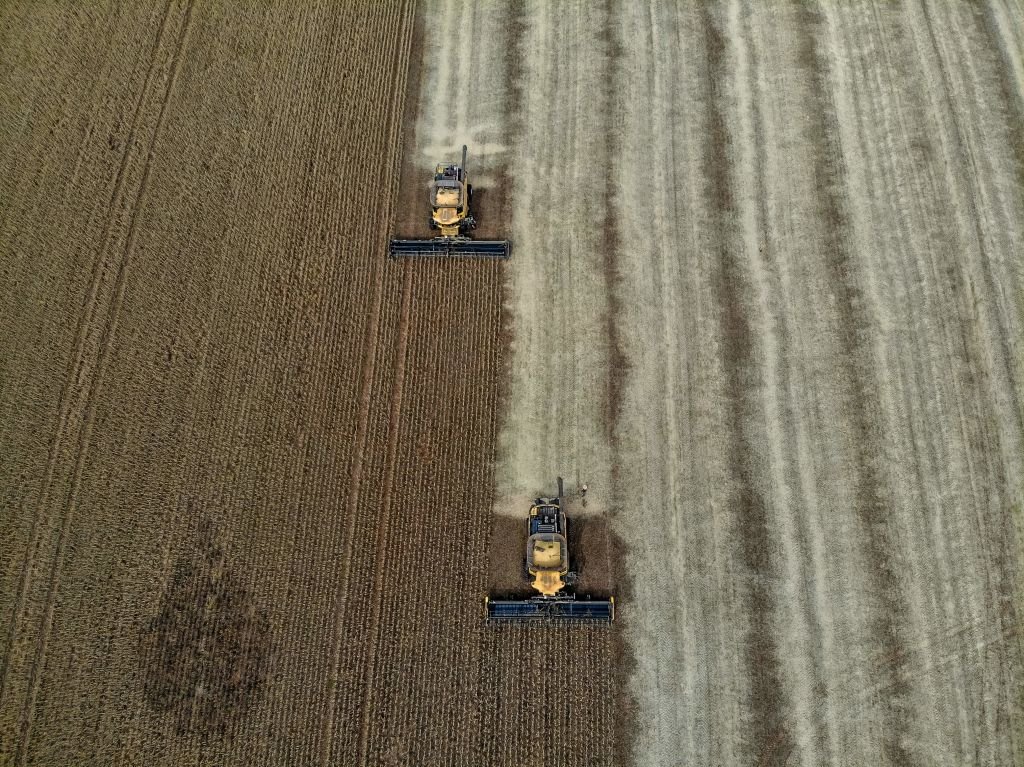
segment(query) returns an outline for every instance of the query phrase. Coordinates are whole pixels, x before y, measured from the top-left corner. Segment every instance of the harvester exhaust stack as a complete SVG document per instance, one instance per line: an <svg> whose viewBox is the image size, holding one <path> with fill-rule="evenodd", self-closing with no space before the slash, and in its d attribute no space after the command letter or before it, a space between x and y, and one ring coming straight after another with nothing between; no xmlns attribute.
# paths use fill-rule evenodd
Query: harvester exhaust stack
<svg viewBox="0 0 1024 767"><path fill-rule="evenodd" d="M537 621L544 622L567 621L606 622L614 620L614 598L598 599L577 595L573 589L578 575L569 569L568 529L563 507L564 490L562 478L558 477L558 496L554 498L537 498L531 507L528 522L529 533L526 551L526 569L537 595L527 599L494 599L485 596L486 618L490 621Z"/></svg>
<svg viewBox="0 0 1024 767"><path fill-rule="evenodd" d="M488 241L471 239L465 234L477 226L471 210L473 191L466 170L468 147L462 146L462 165L440 164L436 166L430 192L431 217L429 226L440 231L440 236L429 239L391 239L389 247L389 257L397 258L468 257L505 259L510 256L511 244L507 241Z"/></svg>

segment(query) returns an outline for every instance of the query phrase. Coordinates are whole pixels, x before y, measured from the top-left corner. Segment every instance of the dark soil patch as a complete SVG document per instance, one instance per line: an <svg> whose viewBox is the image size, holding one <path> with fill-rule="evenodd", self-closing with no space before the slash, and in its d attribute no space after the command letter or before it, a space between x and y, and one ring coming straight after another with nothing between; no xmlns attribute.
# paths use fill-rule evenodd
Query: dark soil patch
<svg viewBox="0 0 1024 767"><path fill-rule="evenodd" d="M234 721L244 714L258 696L265 675L270 647L269 620L241 579L231 568L222 549L215 541L212 525L204 522L195 551L177 560L172 577L161 599L158 612L143 630L140 643L140 660L146 701L153 710L168 718L179 733L205 736L224 735Z"/></svg>

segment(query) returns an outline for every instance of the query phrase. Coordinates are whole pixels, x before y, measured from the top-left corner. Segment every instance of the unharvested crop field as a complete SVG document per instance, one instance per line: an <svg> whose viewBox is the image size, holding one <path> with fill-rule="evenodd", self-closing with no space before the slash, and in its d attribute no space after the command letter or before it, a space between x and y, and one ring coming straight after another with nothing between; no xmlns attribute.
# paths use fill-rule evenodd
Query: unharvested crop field
<svg viewBox="0 0 1024 767"><path fill-rule="evenodd" d="M500 694L524 714L544 707L543 699L507 697L527 683L533 662L569 679L601 658L537 658L531 637L516 631L498 646L480 623L487 570L500 325L501 268L494 264L392 264L383 259L394 206L413 8L407 4L241 10L233 5L176 4L83 10L3 7L3 328L3 621L0 762L18 764L433 764L453 753L472 764L532 750L520 718L505 720L482 702ZM589 689L577 682L567 698L578 707Z"/></svg>
<svg viewBox="0 0 1024 767"><path fill-rule="evenodd" d="M1024 765L1024 645L1020 627L1024 490L1024 9L1018 0L965 3L475 3L449 1L258 4L174 1L0 6L0 765L142 764L291 765ZM620 598L615 627L484 627L482 593L516 587L524 505L561 475L568 479L584 588ZM434 163L455 158L466 142L483 236L513 240L510 262L388 262L389 234L425 235L424 185Z"/></svg>

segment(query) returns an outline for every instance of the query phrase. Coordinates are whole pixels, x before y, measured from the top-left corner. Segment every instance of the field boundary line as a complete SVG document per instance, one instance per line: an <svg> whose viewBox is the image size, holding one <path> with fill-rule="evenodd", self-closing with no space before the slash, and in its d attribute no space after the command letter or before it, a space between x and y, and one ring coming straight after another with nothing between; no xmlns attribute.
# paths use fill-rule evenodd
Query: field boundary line
<svg viewBox="0 0 1024 767"><path fill-rule="evenodd" d="M10 628L0 669L0 701L4 700L7 687L10 661L14 644L23 615L24 604L31 582L30 572L33 568L37 550L41 547L40 520L48 502L58 456L67 440L68 424L72 402L77 401L74 392L81 387L77 385L86 375L85 358L89 327L94 323L103 275L104 255L109 247L113 220L116 216L116 210L123 195L126 171L133 153L130 139L135 133L140 113L149 91L166 30L173 0L169 0L162 18L142 88L136 101L129 130L129 139L117 174L108 209L108 215L100 239L100 245L91 271L89 292L77 322L74 351L68 366L63 388L58 403L57 426L49 453L43 483L33 516L29 545L22 568Z"/></svg>
<svg viewBox="0 0 1024 767"><path fill-rule="evenodd" d="M364 683L364 690L358 763L364 765L368 764L369 733L374 690L373 681L376 672L377 648L380 638L380 618L382 609L385 553L389 529L398 449L407 354L411 315L413 276L413 264L406 260L403 265L404 275L399 324L396 345L395 368L392 399L388 425L388 438L384 484L377 534L377 547L371 603L371 622L367 632L371 639L367 644Z"/></svg>
<svg viewBox="0 0 1024 767"><path fill-rule="evenodd" d="M95 419L97 395L102 390L104 374L108 364L127 285L127 275L138 230L137 222L142 201L152 170L152 155L161 134L168 104L175 86L182 59L181 55L191 27L193 3L186 4L176 47L170 63L171 69L158 118L145 157L143 175L133 203L125 246L120 259L115 285L114 299L110 307L99 344L98 357L85 405L83 424L80 432L71 491L64 513L51 572L42 630L37 638L36 655L29 674L29 693L22 712L21 734L16 764L24 764L34 716L35 704L41 682L41 668L45 662L48 642L53 626L56 593L58 589L67 540L78 503L86 457Z"/></svg>

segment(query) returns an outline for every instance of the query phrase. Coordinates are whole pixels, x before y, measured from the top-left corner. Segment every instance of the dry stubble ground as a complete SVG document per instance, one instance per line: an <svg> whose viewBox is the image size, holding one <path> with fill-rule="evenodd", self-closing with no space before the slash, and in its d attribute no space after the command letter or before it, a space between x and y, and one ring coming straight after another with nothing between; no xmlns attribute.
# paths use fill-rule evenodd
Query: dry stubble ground
<svg viewBox="0 0 1024 767"><path fill-rule="evenodd" d="M497 512L506 513L557 464L594 487L593 506L625 540L634 598L621 606L637 668L630 687L640 705L634 755L640 764L1016 764L1022 757L1022 649L1019 616L1022 481L1021 347L1024 233L1022 10L1019 3L719 3L683 7L655 1L641 4L527 4L519 46L527 89L513 133L513 231L518 257L510 264L511 392L500 439ZM502 44L482 26L464 25L481 47Z"/></svg>

